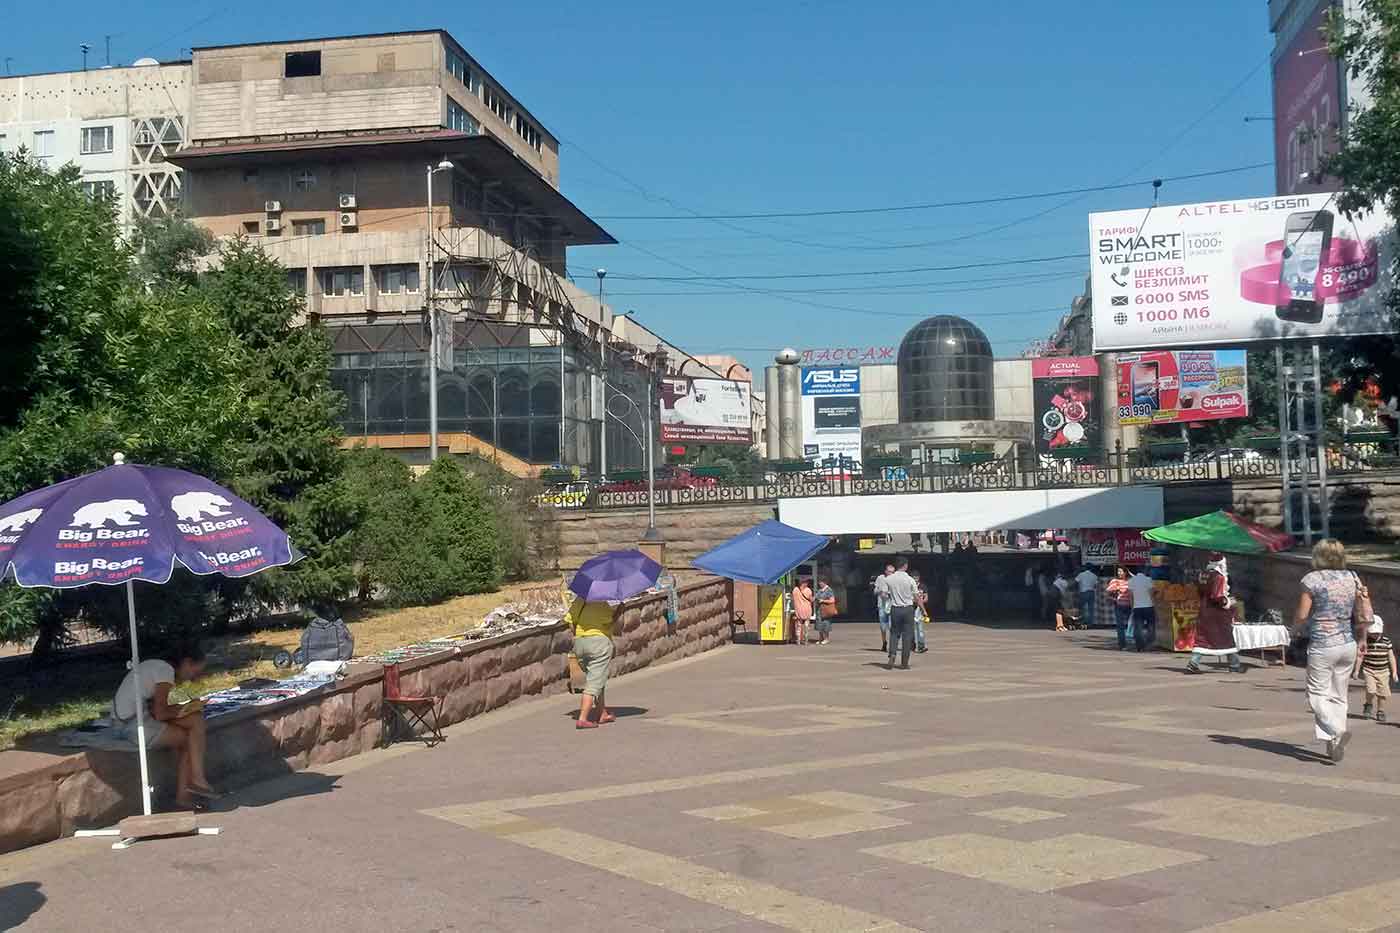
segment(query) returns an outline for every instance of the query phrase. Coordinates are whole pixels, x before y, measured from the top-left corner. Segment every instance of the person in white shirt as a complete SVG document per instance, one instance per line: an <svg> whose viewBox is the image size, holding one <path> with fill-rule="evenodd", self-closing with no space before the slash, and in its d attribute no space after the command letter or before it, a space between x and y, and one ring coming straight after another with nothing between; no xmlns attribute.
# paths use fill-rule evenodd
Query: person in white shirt
<svg viewBox="0 0 1400 933"><path fill-rule="evenodd" d="M203 672L206 657L198 646L187 646L169 653L166 660L154 659L142 661L136 670L127 673L118 688L111 704L111 716L119 734L133 743L138 742L137 711L139 702L144 715L142 724L147 748L167 748L175 750L178 761L176 803L182 809L204 809L203 801L214 800L219 796L209 783L205 771L206 729L202 702L198 700L176 705L170 702L170 693L175 683L193 680ZM139 673L140 689L136 686Z"/></svg>
<svg viewBox="0 0 1400 933"><path fill-rule="evenodd" d="M1153 581L1139 569L1128 579L1128 587L1132 597L1132 622L1135 646L1138 652L1142 652L1146 646L1155 644L1156 632L1156 617L1152 594Z"/></svg>
<svg viewBox="0 0 1400 933"><path fill-rule="evenodd" d="M908 559L900 557L896 565L896 572L885 578L890 593L891 609L891 628L888 645L888 669L894 669L896 652L901 654L901 668L908 670L910 655L913 649L914 608L917 600L917 585L908 572Z"/></svg>
<svg viewBox="0 0 1400 933"><path fill-rule="evenodd" d="M1082 623L1086 626L1092 625L1094 621L1096 604L1096 591L1099 580L1097 573L1088 565L1084 565L1074 579L1077 586L1080 611Z"/></svg>

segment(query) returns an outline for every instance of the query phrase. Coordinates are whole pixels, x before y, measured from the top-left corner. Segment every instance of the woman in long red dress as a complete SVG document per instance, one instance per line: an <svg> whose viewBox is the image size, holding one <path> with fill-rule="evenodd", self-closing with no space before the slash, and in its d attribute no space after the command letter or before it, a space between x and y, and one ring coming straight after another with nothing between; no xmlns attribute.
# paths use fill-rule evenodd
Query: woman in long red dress
<svg viewBox="0 0 1400 933"><path fill-rule="evenodd" d="M1227 656L1231 672L1240 673L1244 670L1232 635L1235 616L1234 603L1229 590L1228 571L1224 555L1219 552L1212 552L1203 577L1195 644L1187 669L1192 674L1201 674L1201 658Z"/></svg>

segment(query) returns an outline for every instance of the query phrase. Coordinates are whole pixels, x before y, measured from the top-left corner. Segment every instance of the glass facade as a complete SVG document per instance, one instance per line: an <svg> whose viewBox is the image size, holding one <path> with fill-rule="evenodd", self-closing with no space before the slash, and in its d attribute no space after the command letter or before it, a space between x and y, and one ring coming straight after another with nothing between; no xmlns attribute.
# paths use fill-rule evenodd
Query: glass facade
<svg viewBox="0 0 1400 933"><path fill-rule="evenodd" d="M597 357L574 345L529 345L532 329L506 323L456 321L452 369L438 373L439 433L468 433L530 463L577 466L584 472L597 472L600 404L593 397L598 386ZM329 325L333 344L332 381L348 398L342 426L348 436L428 433L428 385L426 325L414 324ZM626 426L609 417L609 470L641 468L642 448L627 427L644 436L641 408L645 399L645 381L640 371L618 370L610 376L609 391L614 414L625 415ZM617 395L636 396L636 407L625 403Z"/></svg>
<svg viewBox="0 0 1400 933"><path fill-rule="evenodd" d="M972 323L954 316L940 315L923 320L907 333L900 345L898 363L899 422L989 420L995 417L992 374L993 358L991 345L984 333Z"/></svg>

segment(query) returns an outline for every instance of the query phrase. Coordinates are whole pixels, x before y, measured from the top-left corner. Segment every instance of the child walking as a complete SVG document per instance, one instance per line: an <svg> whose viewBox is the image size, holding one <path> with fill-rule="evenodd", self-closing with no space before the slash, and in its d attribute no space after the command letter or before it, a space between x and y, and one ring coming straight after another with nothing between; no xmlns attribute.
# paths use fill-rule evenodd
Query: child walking
<svg viewBox="0 0 1400 933"><path fill-rule="evenodd" d="M1396 658L1391 640L1384 633L1383 622L1379 614L1373 614L1373 621L1367 631L1367 640L1363 651L1358 654L1353 676L1360 675L1364 677L1366 696L1362 714L1363 718L1370 718L1374 711L1375 722L1384 723L1388 720L1385 711L1386 702L1391 695L1391 681L1400 679Z"/></svg>

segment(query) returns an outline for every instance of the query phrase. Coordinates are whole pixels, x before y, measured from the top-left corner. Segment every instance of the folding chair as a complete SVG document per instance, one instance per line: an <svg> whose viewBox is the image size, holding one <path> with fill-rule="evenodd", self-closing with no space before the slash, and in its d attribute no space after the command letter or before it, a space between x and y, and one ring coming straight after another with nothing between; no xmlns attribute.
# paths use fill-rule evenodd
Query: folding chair
<svg viewBox="0 0 1400 933"><path fill-rule="evenodd" d="M390 744L398 725L402 725L413 738L420 738L430 747L447 739L441 730L440 721L443 704L443 697L420 697L404 696L401 691L399 664L383 665L383 698L386 720L386 744ZM422 727L424 734L418 735L417 727Z"/></svg>

